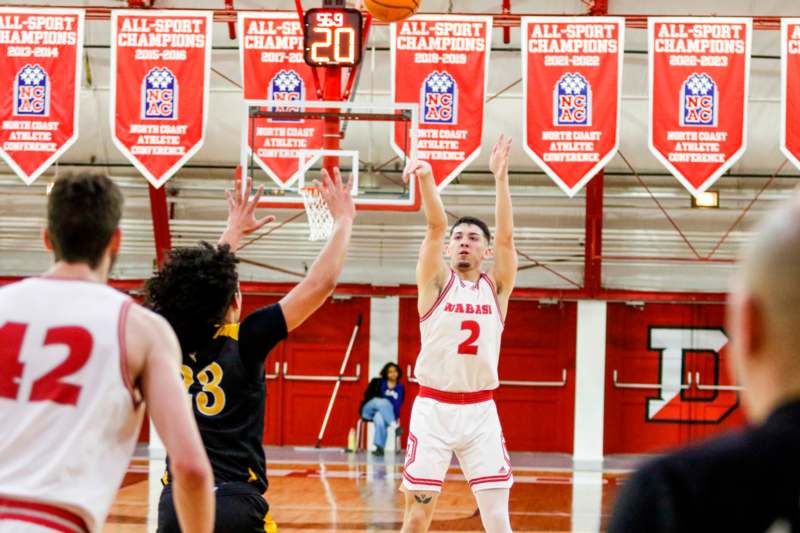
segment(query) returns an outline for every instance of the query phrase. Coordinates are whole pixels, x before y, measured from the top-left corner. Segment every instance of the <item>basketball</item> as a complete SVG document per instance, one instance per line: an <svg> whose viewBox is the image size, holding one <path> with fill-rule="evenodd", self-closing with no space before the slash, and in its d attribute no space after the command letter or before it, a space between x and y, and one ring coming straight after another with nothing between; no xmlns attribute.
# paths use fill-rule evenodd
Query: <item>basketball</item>
<svg viewBox="0 0 800 533"><path fill-rule="evenodd" d="M378 19L385 22L394 22L402 20L411 16L416 12L419 6L420 0L364 0L364 5L371 14Z"/></svg>

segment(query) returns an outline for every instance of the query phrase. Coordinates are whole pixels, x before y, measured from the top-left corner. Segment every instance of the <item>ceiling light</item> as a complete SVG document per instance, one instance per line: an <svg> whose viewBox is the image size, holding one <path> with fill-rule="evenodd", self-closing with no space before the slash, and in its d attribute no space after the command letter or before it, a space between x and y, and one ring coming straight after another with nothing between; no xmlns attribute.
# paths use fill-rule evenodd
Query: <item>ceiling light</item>
<svg viewBox="0 0 800 533"><path fill-rule="evenodd" d="M692 196L691 205L694 208L719 208L719 193L716 191L706 191Z"/></svg>

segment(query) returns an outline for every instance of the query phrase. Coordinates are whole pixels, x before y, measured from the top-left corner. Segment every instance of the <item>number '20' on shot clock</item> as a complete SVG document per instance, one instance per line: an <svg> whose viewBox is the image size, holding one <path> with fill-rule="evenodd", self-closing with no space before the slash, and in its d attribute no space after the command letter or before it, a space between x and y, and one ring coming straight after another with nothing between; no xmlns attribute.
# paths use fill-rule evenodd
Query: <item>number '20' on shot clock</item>
<svg viewBox="0 0 800 533"><path fill-rule="evenodd" d="M312 66L337 66L352 67L357 65L361 60L362 42L362 15L358 10L347 8L315 8L307 11L304 16L304 58L306 63Z"/></svg>

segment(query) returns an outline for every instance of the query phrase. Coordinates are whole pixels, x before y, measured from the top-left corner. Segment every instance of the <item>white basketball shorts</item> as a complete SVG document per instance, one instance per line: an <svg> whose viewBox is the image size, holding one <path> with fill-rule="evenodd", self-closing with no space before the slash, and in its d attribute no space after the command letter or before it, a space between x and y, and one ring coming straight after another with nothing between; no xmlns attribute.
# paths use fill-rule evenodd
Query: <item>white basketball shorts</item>
<svg viewBox="0 0 800 533"><path fill-rule="evenodd" d="M439 401L421 395L416 398L412 409L402 487L408 491L440 492L454 452L473 492L487 489L510 488L513 484L512 469L502 433L495 402L491 399L477 403L456 404Z"/></svg>

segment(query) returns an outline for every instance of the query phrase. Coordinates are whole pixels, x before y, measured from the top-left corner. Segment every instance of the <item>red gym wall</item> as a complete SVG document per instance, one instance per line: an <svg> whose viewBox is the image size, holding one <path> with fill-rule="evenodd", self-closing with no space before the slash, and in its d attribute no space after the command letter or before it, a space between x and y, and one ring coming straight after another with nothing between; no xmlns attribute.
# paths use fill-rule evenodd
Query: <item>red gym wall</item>
<svg viewBox="0 0 800 533"><path fill-rule="evenodd" d="M572 453L573 443L575 342L576 328L576 303L568 302L544 306L535 301L511 301L502 342L499 372L501 380L558 382L562 379L562 369L567 369L567 381L564 386L550 387L523 385L501 385L495 397L508 449L513 450ZM399 314L399 364L406 374L408 366L412 368L419 350L419 320L415 298L401 298ZM407 429L413 400L418 392L418 386L409 382L405 374L406 399L401 412L401 425Z"/></svg>
<svg viewBox="0 0 800 533"><path fill-rule="evenodd" d="M717 349L726 339L724 331L724 304L647 304L635 307L621 303L608 303L607 313L604 440L604 454L652 452L692 442L743 424L743 416L737 391L699 390L694 378L697 373L703 386L733 385L728 372L725 348ZM679 379L681 384L688 384L687 372L694 379L690 387L671 395L660 388L661 384ZM623 388L625 384L654 385L650 388ZM613 380L614 369L618 372L617 386Z"/></svg>
<svg viewBox="0 0 800 533"><path fill-rule="evenodd" d="M273 378L276 362L282 369L285 362L289 376L337 376L358 316L362 315L362 322L345 372L345 376L355 376L357 364L362 368L358 382L342 382L322 443L323 446L345 447L349 428L355 427L358 417L358 408L368 381L370 313L370 298L354 297L349 299L330 300L308 320L272 351L265 364L268 375L264 443L272 445L315 445L334 386L334 382L303 379L288 379L282 371L278 377ZM243 310L245 314L276 301L279 297L244 295Z"/></svg>

